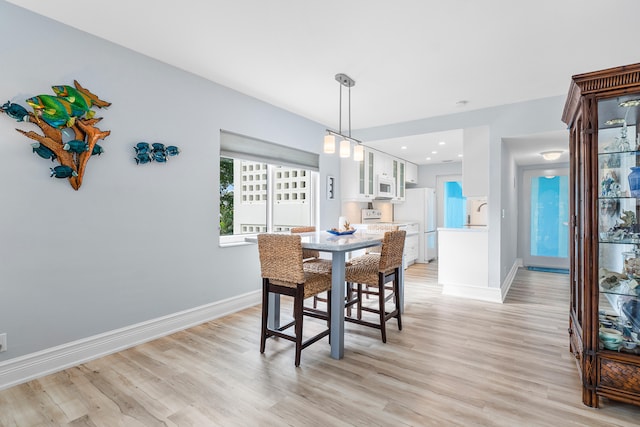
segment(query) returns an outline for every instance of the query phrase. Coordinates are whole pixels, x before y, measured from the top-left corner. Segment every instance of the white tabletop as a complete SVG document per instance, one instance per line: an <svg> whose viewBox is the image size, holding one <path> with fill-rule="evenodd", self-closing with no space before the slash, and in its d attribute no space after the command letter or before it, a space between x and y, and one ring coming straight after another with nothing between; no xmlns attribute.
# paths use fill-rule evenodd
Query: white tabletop
<svg viewBox="0 0 640 427"><path fill-rule="evenodd" d="M301 244L304 249L309 249L327 252L347 252L359 249L380 245L383 241L384 233L374 233L363 230L359 230L352 234L338 235L334 235L325 231L298 233L301 237ZM251 236L245 237L245 241L253 243L257 243L257 236Z"/></svg>
<svg viewBox="0 0 640 427"><path fill-rule="evenodd" d="M334 235L325 231L320 231L304 233L300 233L302 246L303 248L329 252L338 252L336 251L347 252L379 245L383 242L384 233L369 233L363 230L360 230L352 234Z"/></svg>

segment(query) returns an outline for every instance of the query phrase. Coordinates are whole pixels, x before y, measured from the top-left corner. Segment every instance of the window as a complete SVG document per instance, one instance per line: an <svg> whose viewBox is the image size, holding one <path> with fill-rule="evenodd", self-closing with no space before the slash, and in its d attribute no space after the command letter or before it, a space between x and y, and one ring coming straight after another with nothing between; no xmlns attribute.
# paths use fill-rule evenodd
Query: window
<svg viewBox="0 0 640 427"><path fill-rule="evenodd" d="M314 202L318 197L318 174L317 169L318 155L222 131L221 136L220 177L220 243L225 244L243 241L245 234L286 231L293 227L316 224ZM261 156L260 152L269 154Z"/></svg>

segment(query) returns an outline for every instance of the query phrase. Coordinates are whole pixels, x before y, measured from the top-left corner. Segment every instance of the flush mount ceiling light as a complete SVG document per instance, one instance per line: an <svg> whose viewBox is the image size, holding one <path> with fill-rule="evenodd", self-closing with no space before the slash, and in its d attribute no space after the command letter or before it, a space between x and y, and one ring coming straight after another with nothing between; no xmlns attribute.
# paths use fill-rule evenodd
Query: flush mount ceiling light
<svg viewBox="0 0 640 427"><path fill-rule="evenodd" d="M629 100L621 102L619 104L620 107L635 107L640 106L640 99L631 99L633 100Z"/></svg>
<svg viewBox="0 0 640 427"><path fill-rule="evenodd" d="M626 120L621 118L617 118L615 119L608 120L604 123L607 125L611 125L624 124L626 123Z"/></svg>
<svg viewBox="0 0 640 427"><path fill-rule="evenodd" d="M323 152L329 154L335 153L336 147L336 136L340 138L339 153L340 157L345 158L350 157L351 146L351 142L355 142L354 151L354 161L364 161L364 147L360 141L351 137L351 104L350 89L355 85L355 81L344 73L340 73L335 76L336 81L340 82L339 103L339 128L338 132L327 129L327 134L324 138ZM342 134L342 90L343 86L348 88L348 135Z"/></svg>
<svg viewBox="0 0 640 427"><path fill-rule="evenodd" d="M562 152L563 151L545 151L547 152L542 152L540 153L545 160L549 161L556 160L561 156Z"/></svg>

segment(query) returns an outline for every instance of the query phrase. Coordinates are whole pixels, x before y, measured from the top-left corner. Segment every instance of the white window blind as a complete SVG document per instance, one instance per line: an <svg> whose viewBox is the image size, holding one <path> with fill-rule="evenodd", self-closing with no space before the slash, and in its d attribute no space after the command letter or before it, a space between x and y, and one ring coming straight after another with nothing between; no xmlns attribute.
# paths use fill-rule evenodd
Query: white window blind
<svg viewBox="0 0 640 427"><path fill-rule="evenodd" d="M319 156L318 154L305 151L242 135L227 131L221 130L220 137L220 155L224 157L237 158L294 167L301 167L315 171L319 171Z"/></svg>

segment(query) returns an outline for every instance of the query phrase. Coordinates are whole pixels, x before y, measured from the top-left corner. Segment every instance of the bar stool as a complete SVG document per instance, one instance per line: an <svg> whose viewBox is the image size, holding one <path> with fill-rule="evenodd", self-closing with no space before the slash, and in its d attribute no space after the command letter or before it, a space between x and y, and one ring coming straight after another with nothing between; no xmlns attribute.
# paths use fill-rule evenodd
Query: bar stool
<svg viewBox="0 0 640 427"><path fill-rule="evenodd" d="M331 275L332 269L332 264L331 260L320 258L320 254L318 250L303 249L303 267L305 271L310 272ZM293 234L309 232L316 232L316 226L305 226L303 227L294 227L289 230ZM317 295L313 299L313 308L316 309L318 301L327 303L327 298L323 296Z"/></svg>
<svg viewBox="0 0 640 427"><path fill-rule="evenodd" d="M345 321L380 329L383 343L386 343L386 322L392 318L397 318L398 329L402 331L402 325L399 298L399 274L402 267L402 260L406 231L402 230L385 232L380 254L368 254L352 259L350 265L346 267L346 280L349 284L357 282L357 291L355 299L351 291L345 307L357 306L357 317L345 316ZM378 308L363 306L363 295L378 295ZM362 320L362 311L378 314L379 319L378 323ZM385 302L393 298L395 307L390 313L386 311ZM363 290L363 285L367 285L376 290L369 289ZM385 284L392 281L392 286L386 288ZM392 292L386 295L387 289Z"/></svg>
<svg viewBox="0 0 640 427"><path fill-rule="evenodd" d="M264 354L267 337L275 336L295 342L295 366L300 366L301 350L330 334L330 304L327 305L327 311L325 316L307 312L303 304L304 299L311 297L323 292L327 292L330 299L331 285L331 276L329 275L304 271L301 239L300 235L268 234L258 234L258 245L263 283L262 308L262 319L260 352ZM293 321L276 329L269 328L267 322L269 309L268 302L269 293L290 296L294 298L293 309ZM303 342L302 337L304 315L323 318L327 320L327 328ZM294 325L294 334L285 333L284 331Z"/></svg>

